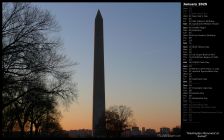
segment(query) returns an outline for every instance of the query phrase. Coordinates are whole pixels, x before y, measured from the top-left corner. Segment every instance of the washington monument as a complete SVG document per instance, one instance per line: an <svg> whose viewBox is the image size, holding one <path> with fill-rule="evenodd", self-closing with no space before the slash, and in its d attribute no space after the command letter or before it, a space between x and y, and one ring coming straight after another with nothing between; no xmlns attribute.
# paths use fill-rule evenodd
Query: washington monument
<svg viewBox="0 0 224 140"><path fill-rule="evenodd" d="M97 14L95 20L95 24L94 43L94 66L93 85L93 129L92 127L94 137L102 137L106 136L106 132L105 115L105 88L104 69L104 50L103 31L103 19L101 14L99 10L98 9Z"/></svg>

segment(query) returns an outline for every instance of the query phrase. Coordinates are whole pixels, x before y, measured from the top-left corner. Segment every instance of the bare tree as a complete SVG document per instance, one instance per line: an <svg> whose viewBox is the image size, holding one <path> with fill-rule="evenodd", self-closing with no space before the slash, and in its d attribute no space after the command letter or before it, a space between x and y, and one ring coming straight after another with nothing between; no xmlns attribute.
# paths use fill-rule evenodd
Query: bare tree
<svg viewBox="0 0 224 140"><path fill-rule="evenodd" d="M72 99L75 95L74 84L71 86L70 78L71 74L66 68L75 64L73 63L69 63L65 56L59 53L61 44L59 39L52 38L50 34L55 32L59 30L59 27L53 16L46 10L40 10L39 8L35 7L28 3L3 3L2 31L3 73L3 109L23 96L28 93L24 89L30 81L35 81L33 75L37 74L41 74L50 77L54 80L54 84L51 84L51 94L55 94L65 99ZM64 83L70 83L65 85Z"/></svg>
<svg viewBox="0 0 224 140"><path fill-rule="evenodd" d="M106 123L107 135L110 136L121 136L121 134L124 130L132 125L132 121L133 111L128 107L124 105L119 105L121 106L113 106L106 110L106 115L105 113L106 119Z"/></svg>
<svg viewBox="0 0 224 140"><path fill-rule="evenodd" d="M15 126L17 125L20 130L20 136L24 136L27 125L30 129L30 136L33 136L33 128L35 128L35 136L36 136L41 133L40 132L43 127L46 128L46 125L43 125L49 123L51 126L51 130L47 131L44 132L47 133L51 133L53 132L49 132L55 129L52 127L56 127L55 130L58 130L59 126L60 126L59 121L59 119L61 115L59 111L57 109L57 105L58 105L56 97L51 94L46 94L47 90L44 82L40 79L42 77L39 77L39 80L35 81L29 83L28 88L27 90L29 94L26 94L18 100L7 107L6 108L3 117L8 120L3 120L3 122L5 122L6 135L12 135L12 131ZM9 112L14 112L12 113Z"/></svg>
<svg viewBox="0 0 224 140"><path fill-rule="evenodd" d="M47 135L51 135L57 133L55 134L60 133L61 133L62 129L63 130L59 122L59 121L61 117L60 111L59 113L57 110L51 110L46 114L45 119L42 120L41 129L41 133Z"/></svg>
<svg viewBox="0 0 224 140"><path fill-rule="evenodd" d="M11 131L15 125L18 125L23 133L26 125L30 123L30 130L32 134L33 124L38 132L40 128L42 121L46 116L46 114L54 110L54 102L62 101L67 104L76 99L77 95L76 84L71 81L72 72L67 69L76 64L69 61L66 56L60 53L62 45L60 39L53 37L60 29L54 17L47 10L43 10L28 3L19 3L3 3L2 12L2 71L3 75L2 100L2 107L4 130ZM14 110L14 114L9 112Z"/></svg>

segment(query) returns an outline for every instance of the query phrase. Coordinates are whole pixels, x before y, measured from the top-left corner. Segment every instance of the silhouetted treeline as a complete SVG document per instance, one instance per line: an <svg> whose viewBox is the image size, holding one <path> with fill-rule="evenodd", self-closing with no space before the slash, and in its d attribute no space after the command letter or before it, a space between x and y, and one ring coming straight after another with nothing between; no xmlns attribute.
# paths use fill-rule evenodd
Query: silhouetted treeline
<svg viewBox="0 0 224 140"><path fill-rule="evenodd" d="M71 72L66 68L75 65L75 64L68 61L65 56L60 53L61 44L60 39L54 38L50 34L55 33L59 31L59 27L53 16L46 10L42 10L28 3L3 3L2 10L2 69L3 77L2 81L3 85L1 107L2 105L2 125L1 134L4 136L8 135L9 136L19 131L19 135L22 136L29 134L29 136L43 134L48 135L58 133L63 130L59 123L60 113L57 109L60 100L67 105L69 103L76 98L76 85L71 80Z"/></svg>

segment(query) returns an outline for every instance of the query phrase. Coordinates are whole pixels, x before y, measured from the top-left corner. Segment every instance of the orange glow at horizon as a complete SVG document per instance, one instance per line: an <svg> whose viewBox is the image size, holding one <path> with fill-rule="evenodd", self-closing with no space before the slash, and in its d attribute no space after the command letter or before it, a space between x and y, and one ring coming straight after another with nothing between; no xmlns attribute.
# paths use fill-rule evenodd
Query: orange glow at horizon
<svg viewBox="0 0 224 140"><path fill-rule="evenodd" d="M86 118L80 117L76 117L76 120L75 118L71 121L67 119L62 119L61 122L60 122L64 130L70 130L87 129L92 129L92 123L91 121L92 117L84 117ZM136 123L140 130L143 128L141 127L145 127L145 129L152 128L150 129L154 129L158 132L159 132L161 127L167 127L171 129L177 126L180 126L179 121L180 120L174 120L174 122L169 122L161 124L159 123L159 119L158 121L150 122L143 122L143 121L141 122L139 121Z"/></svg>
<svg viewBox="0 0 224 140"><path fill-rule="evenodd" d="M85 106L84 108L86 109L81 108L79 103L77 104L75 103L67 110L61 108L61 109L63 116L60 122L64 130L69 130L88 129L92 129L92 109L93 108ZM134 110L134 117L133 117L136 123L140 130L144 127L147 129L149 128L154 129L158 132L159 132L161 127L167 127L171 129L177 126L180 126L180 112L170 112L169 114L167 113L166 115L159 113L154 113L154 115L144 114L141 113L136 110Z"/></svg>

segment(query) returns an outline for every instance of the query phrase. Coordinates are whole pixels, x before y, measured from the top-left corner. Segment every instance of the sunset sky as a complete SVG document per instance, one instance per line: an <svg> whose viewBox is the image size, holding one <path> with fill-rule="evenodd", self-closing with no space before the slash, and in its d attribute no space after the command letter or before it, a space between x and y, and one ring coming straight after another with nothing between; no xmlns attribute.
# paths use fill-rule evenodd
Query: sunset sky
<svg viewBox="0 0 224 140"><path fill-rule="evenodd" d="M100 9L104 22L104 50L105 72L105 82L106 108L113 105L125 105L130 107L133 111L136 124L141 127L158 129L163 126L172 128L180 124L181 110L180 76L181 72L180 63L181 47L180 42L181 32L180 34L181 26L180 22L181 18L181 7L180 3L33 3L42 9L48 9L55 17L61 27L59 34L63 42L64 49L63 53L71 60L80 64L72 68L74 74L73 79L78 85L78 99L67 108L60 106L63 117L61 120L62 127L66 130L80 129L84 128L88 129L92 128L93 68L94 36L94 23L97 10Z"/></svg>

